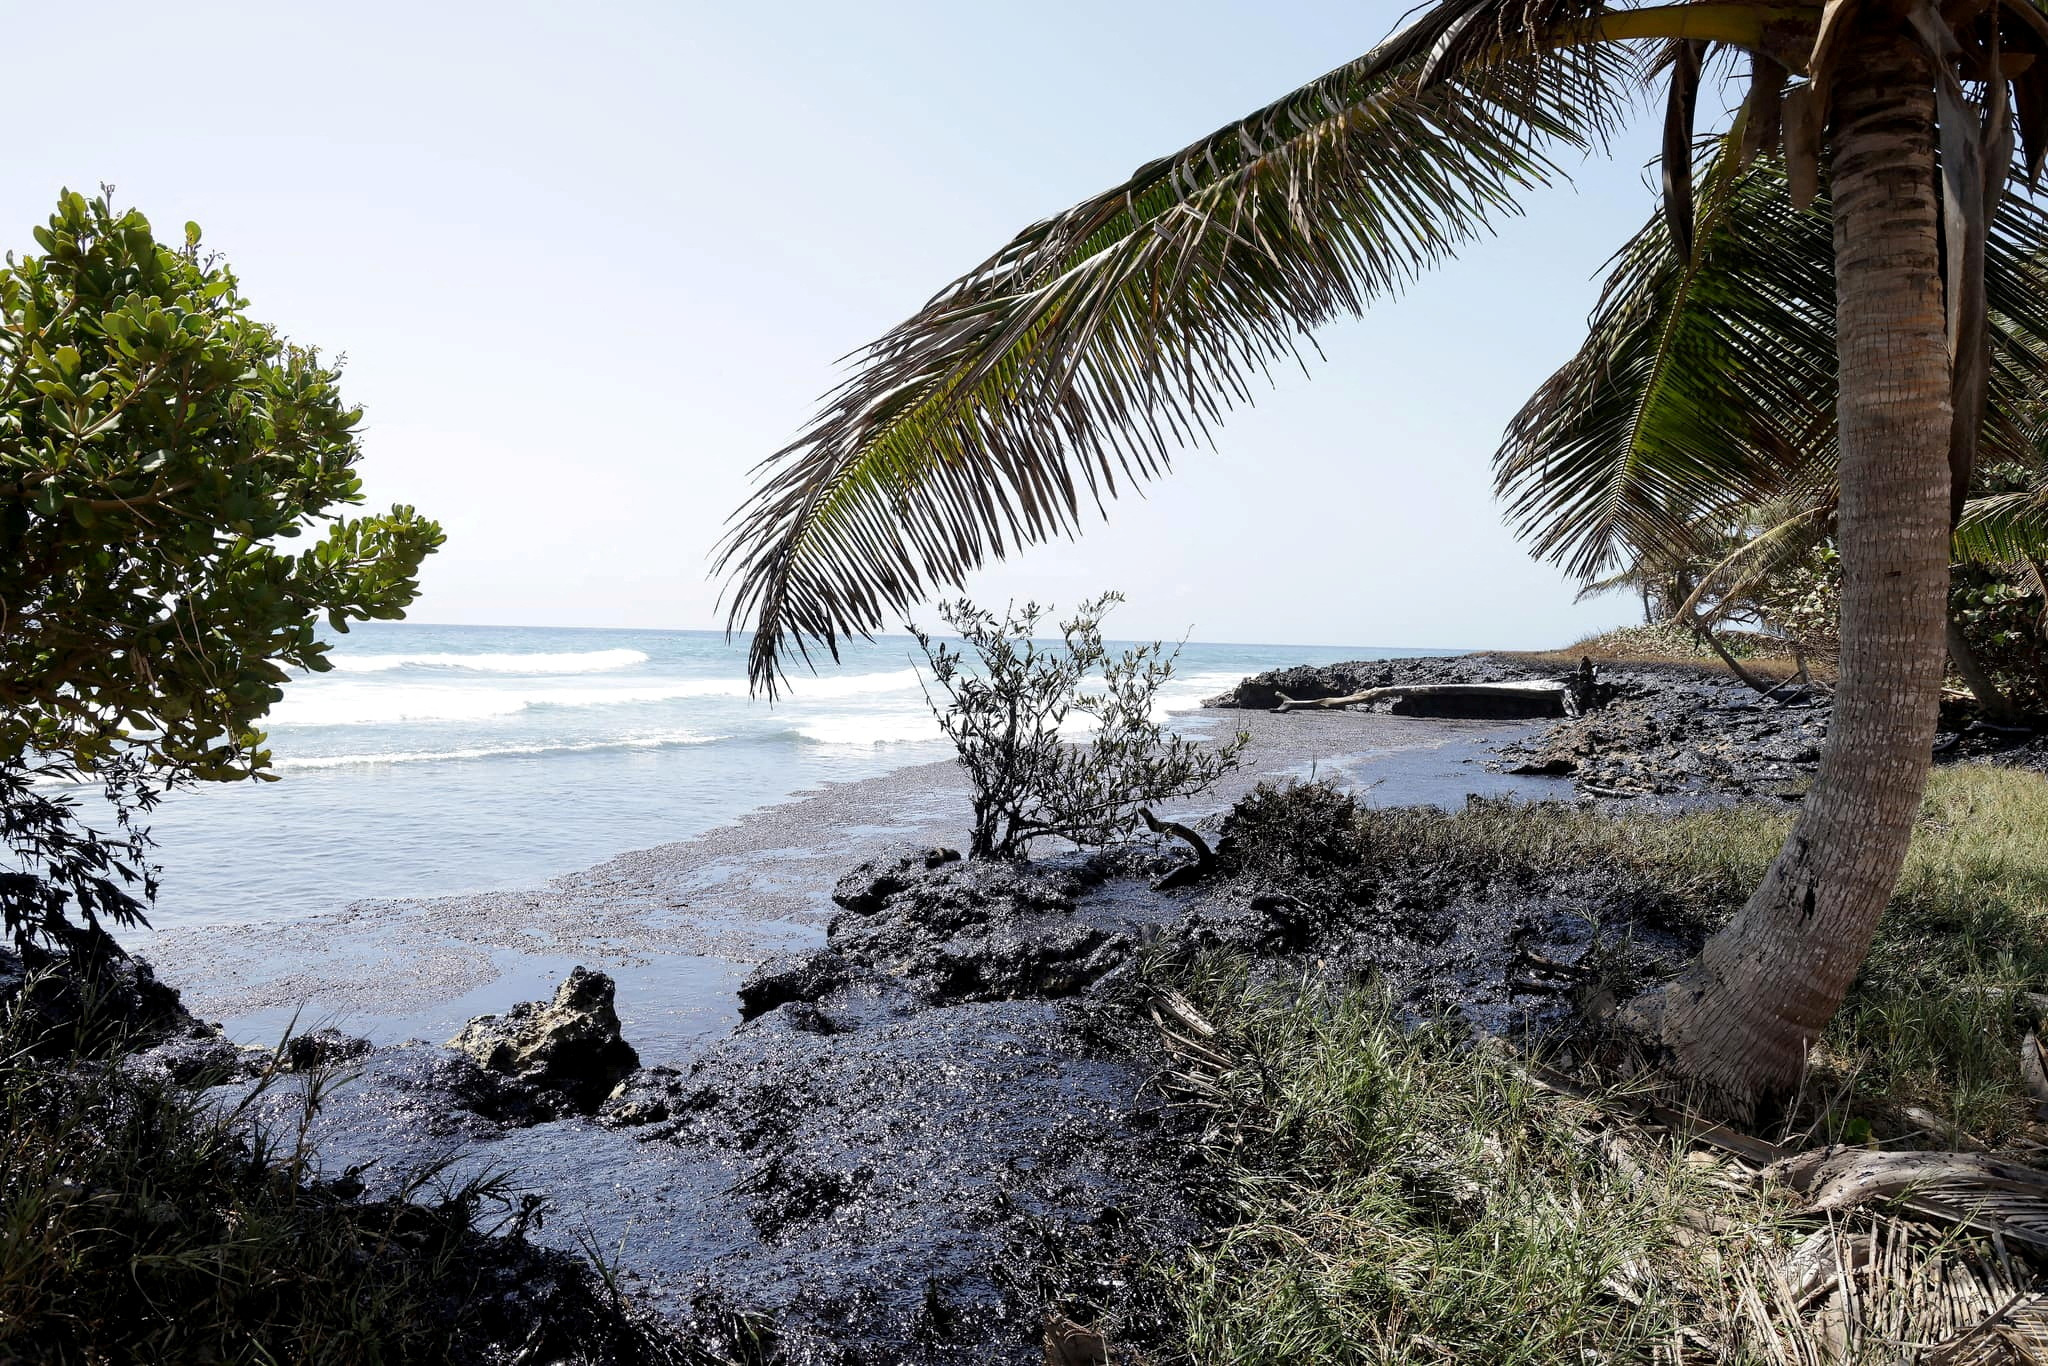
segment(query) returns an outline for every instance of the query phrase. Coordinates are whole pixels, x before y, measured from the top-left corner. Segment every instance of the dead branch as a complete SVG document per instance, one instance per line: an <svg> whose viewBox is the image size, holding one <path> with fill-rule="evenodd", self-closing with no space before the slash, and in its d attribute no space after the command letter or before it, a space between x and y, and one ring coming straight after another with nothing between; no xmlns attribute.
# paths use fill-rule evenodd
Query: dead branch
<svg viewBox="0 0 2048 1366"><path fill-rule="evenodd" d="M1810 1212L1845 1209L1917 1190L1938 1190L1946 1197L1972 1192L2008 1192L2048 1198L2048 1172L1981 1154L1953 1152L1884 1152L1836 1145L1807 1152L1771 1164L1768 1177L1808 1196Z"/></svg>
<svg viewBox="0 0 2048 1366"><path fill-rule="evenodd" d="M1137 809L1139 817L1153 833L1173 836L1187 843L1194 852L1196 861L1171 870L1154 884L1154 889L1163 891L1189 884L1209 875L1216 867L1216 856L1206 840L1190 826L1177 822L1160 820L1148 806Z"/></svg>

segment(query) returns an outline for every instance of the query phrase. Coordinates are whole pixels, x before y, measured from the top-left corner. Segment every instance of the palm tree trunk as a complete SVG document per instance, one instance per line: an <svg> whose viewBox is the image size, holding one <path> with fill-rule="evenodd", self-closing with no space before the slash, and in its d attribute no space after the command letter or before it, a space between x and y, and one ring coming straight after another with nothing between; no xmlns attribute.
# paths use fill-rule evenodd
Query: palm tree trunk
<svg viewBox="0 0 2048 1366"><path fill-rule="evenodd" d="M1678 1065L1739 1110L1798 1081L1807 1047L1838 1008L1865 956L1903 861L1930 765L1945 644L1949 495L1950 375L1938 262L1931 67L1901 21L1873 6L1836 66L1830 160L1837 267L1841 497L1838 535L1844 571L1839 681L1825 758L1793 830L1758 890L1693 967L1662 994L1660 1030Z"/></svg>
<svg viewBox="0 0 2048 1366"><path fill-rule="evenodd" d="M1986 717L1995 722L2011 721L2014 714L2011 705L1983 667L1971 648L1959 622L1951 614L1944 625L1947 654L1957 673L1978 703Z"/></svg>

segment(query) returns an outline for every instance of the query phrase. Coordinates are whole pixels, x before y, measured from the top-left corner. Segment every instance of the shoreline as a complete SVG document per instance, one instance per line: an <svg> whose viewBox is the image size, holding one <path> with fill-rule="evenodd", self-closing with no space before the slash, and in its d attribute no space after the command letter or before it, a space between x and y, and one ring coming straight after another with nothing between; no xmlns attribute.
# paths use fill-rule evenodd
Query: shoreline
<svg viewBox="0 0 2048 1366"><path fill-rule="evenodd" d="M244 923L167 926L138 947L201 1017L220 1022L238 1042L272 1044L295 1019L300 1030L331 1025L382 1043L450 1037L468 1018L540 996L576 963L607 971L618 981L620 1017L653 1061L672 1061L738 1024L733 992L746 972L764 959L821 945L834 882L846 869L891 843L957 846L964 836L966 789L953 760L944 758L812 789L684 840L631 850L532 887L366 902L311 916ZM1335 780L1373 804L1460 804L1466 795L1570 796L1568 781L1490 772L1482 761L1544 723L1440 720L1371 713L1328 713L1306 717L1205 707L1176 715L1214 733L1244 727L1254 738L1244 766L1176 815L1208 821L1262 780L1318 777Z"/></svg>
<svg viewBox="0 0 2048 1366"><path fill-rule="evenodd" d="M172 1046L146 1065L179 1068L226 1053L245 1078L211 1094L270 1128L301 1122L305 1096L321 1096L306 1132L321 1168L387 1194L409 1169L510 1177L508 1192L553 1212L533 1244L565 1253L600 1246L626 1298L684 1340L759 1324L807 1361L1038 1361L1038 1328L1070 1312L1140 1344L1155 1327L1146 1272L1104 1279L1221 1228L1192 1169L1221 1092L1186 1065L1234 1066L1162 1022L1162 1009L1204 1038L1235 993L1369 989L1393 1022L1441 1016L1500 1039L1548 1031L1566 1048L1599 1046L1598 1018L1630 984L1674 973L1776 846L1824 706L1760 704L1728 678L1617 666L1582 716L1536 722L1448 720L1382 712L1206 710L1196 723L1254 737L1246 764L1208 795L1167 813L1208 831L1218 855L1207 876L1175 881L1185 850L1143 841L1118 852L1043 853L1029 862L964 861L931 853L964 823L962 779L947 761L804 795L690 840L629 853L528 891L372 905L308 922L187 935L158 961L201 1012L280 1028L299 997L365 1040L315 1038L342 1070L251 1091L258 1064L217 1038ZM548 997L552 979L581 964L554 998L463 1033L544 1028L626 1052L622 1070L539 1072L436 1043L474 1013ZM1369 664L1408 685L1536 667L1493 657ZM1658 831L1710 845L1675 882ZM1243 798L1267 779L1316 777L1351 795L1309 785ZM1365 679L1335 668L1318 682L1342 697ZM596 1014L574 1014L578 980L600 992ZM1567 799L1557 806L1461 800L1468 795Z"/></svg>

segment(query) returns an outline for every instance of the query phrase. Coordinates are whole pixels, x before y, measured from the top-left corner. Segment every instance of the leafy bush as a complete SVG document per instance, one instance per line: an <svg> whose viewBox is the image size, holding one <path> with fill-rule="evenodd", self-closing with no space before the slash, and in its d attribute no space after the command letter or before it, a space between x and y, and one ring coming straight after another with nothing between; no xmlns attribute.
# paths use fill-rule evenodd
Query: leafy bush
<svg viewBox="0 0 2048 1366"><path fill-rule="evenodd" d="M0 818L15 867L6 871L5 928L18 943L63 938L66 903L88 920L138 921L150 890L131 825L162 792L185 782L271 777L259 722L293 669L328 668L318 625L400 617L417 594L419 564L443 541L440 527L406 507L354 518L339 513L361 502L359 411L339 396L340 368L250 317L232 271L199 249L200 228L188 223L177 246L159 242L143 214L67 191L36 239L41 255L7 256L0 268L0 605ZM106 837L78 825L76 808L32 791L34 781L107 780L120 832Z"/></svg>
<svg viewBox="0 0 2048 1366"><path fill-rule="evenodd" d="M144 907L155 895L157 868L148 861L149 837L136 818L152 809L161 794L140 762L130 755L103 764L97 776L116 828L106 831L85 823L77 795L70 791L37 787L31 769L0 766L0 837L15 867L0 871L0 919L19 948L27 949L38 941L84 955L108 953L115 945L103 925L145 924Z"/></svg>
<svg viewBox="0 0 2048 1366"><path fill-rule="evenodd" d="M1976 565L1957 565L1950 592L1950 611L1984 670L2008 703L2024 712L2048 713L2048 603L2034 587L2032 572L2001 571Z"/></svg>
<svg viewBox="0 0 2048 1366"><path fill-rule="evenodd" d="M961 637L965 651L938 642L912 626L944 704L926 692L932 710L956 748L973 787L971 855L978 858L1021 857L1034 840L1056 836L1084 846L1110 844L1129 835L1147 805L1198 793L1238 765L1248 735L1213 748L1168 731L1155 716L1160 689L1171 678L1179 652L1152 641L1113 655L1104 645L1100 620L1122 597L1112 592L1081 604L1054 645L1036 640L1033 634L1048 610L1032 602L999 617L963 598L940 606L941 618ZM1069 743L1062 733L1070 718L1088 718L1094 733L1085 743Z"/></svg>

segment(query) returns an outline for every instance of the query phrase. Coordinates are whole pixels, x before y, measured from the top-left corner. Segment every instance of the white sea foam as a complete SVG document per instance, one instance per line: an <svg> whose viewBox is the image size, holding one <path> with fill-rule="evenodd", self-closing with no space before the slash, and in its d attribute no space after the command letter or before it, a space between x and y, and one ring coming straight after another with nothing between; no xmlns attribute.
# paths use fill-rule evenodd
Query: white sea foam
<svg viewBox="0 0 2048 1366"><path fill-rule="evenodd" d="M630 749L645 749L713 743L731 737L679 731L668 733L570 743L485 746L468 748L279 758L273 765L279 771L348 768L410 763L458 761Z"/></svg>
<svg viewBox="0 0 2048 1366"><path fill-rule="evenodd" d="M929 712L917 713L906 711L901 713L835 713L800 719L793 728L798 735L815 743L867 747L891 744L935 741L945 738L936 721Z"/></svg>
<svg viewBox="0 0 2048 1366"><path fill-rule="evenodd" d="M639 650L624 648L581 652L419 653L348 654L336 652L328 656L337 673L379 673L405 668L420 668L508 674L563 675L616 671L648 662L649 655Z"/></svg>
<svg viewBox="0 0 2048 1366"><path fill-rule="evenodd" d="M268 713L270 726L378 725L421 721L479 721L521 713L534 708L585 708L678 701L696 698L746 698L749 689L743 680L708 678L608 685L516 684L402 684L370 679L303 680L287 686L284 699ZM915 695L916 671L906 670L810 680L805 692L791 701L900 693Z"/></svg>
<svg viewBox="0 0 2048 1366"><path fill-rule="evenodd" d="M1169 712L1179 713L1197 708L1207 699L1231 690L1246 676L1240 671L1211 671L1175 677L1162 689L1155 706L1155 715L1160 717Z"/></svg>

